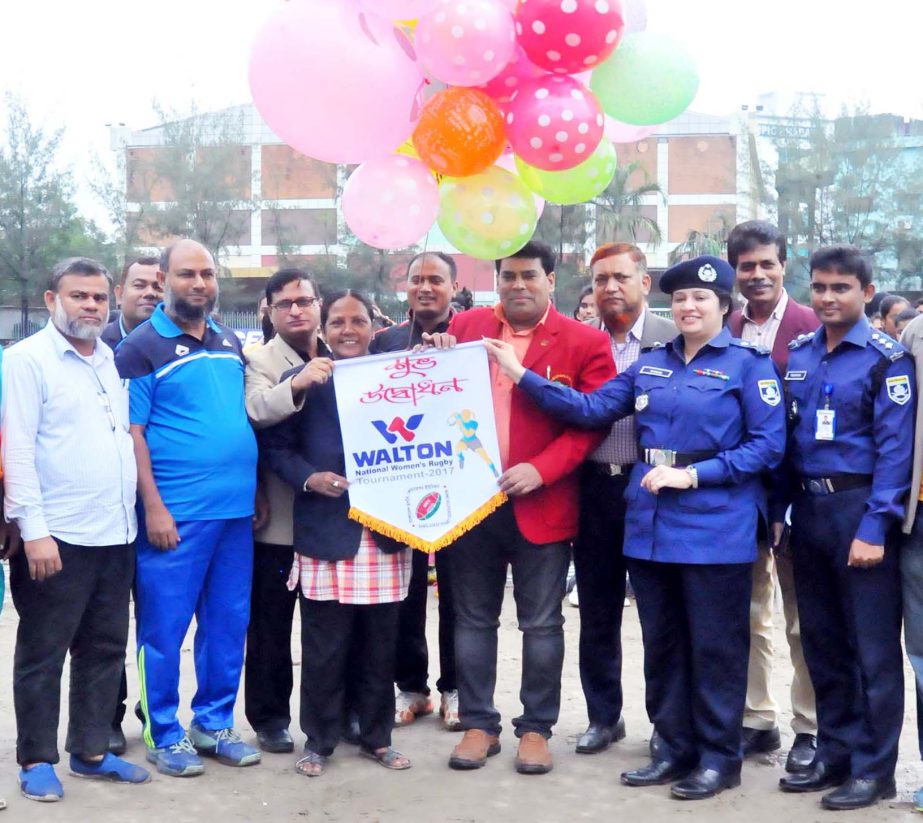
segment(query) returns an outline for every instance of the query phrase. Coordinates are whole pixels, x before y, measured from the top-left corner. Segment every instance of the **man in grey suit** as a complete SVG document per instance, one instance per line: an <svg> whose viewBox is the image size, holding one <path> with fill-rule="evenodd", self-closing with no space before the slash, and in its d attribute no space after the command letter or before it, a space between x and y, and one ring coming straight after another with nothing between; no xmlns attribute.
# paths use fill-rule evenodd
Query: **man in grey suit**
<svg viewBox="0 0 923 823"><path fill-rule="evenodd" d="M923 759L923 504L923 403L918 403L915 422L914 449L910 494L908 498L903 530L905 536L900 557L905 643L906 651L913 668L916 682L918 743L920 754ZM923 315L908 324L901 336L900 342L914 357L917 392L923 390ZM923 787L915 792L913 799L916 810L923 811Z"/></svg>
<svg viewBox="0 0 923 823"><path fill-rule="evenodd" d="M626 567L622 552L625 506L623 497L631 468L638 456L633 417L614 423L609 435L582 466L579 532L573 548L580 615L579 663L582 686L587 704L589 727L578 739L577 753L600 753L625 735L625 725L621 715L623 699L621 681L621 625L626 586ZM618 373L626 369L638 358L643 348L672 339L678 333L673 323L652 313L645 302L651 287L646 258L638 247L627 243L608 243L597 249L591 260L592 283L602 329L608 331Z"/></svg>
<svg viewBox="0 0 923 823"><path fill-rule="evenodd" d="M288 729L290 722L290 699L293 685L291 647L291 632L297 593L288 591L286 584L293 561L293 491L261 463L261 487L269 503L269 518L265 524L258 524L255 532L253 577L245 668L245 712L264 752L292 752L293 742ZM303 406L305 392L312 383L324 383L333 371L326 346L319 338L320 302L313 279L302 269L283 269L271 275L266 287L267 309L275 334L263 346L247 354L245 394L247 414L257 430L273 425L291 416ZM282 374L306 362L308 366L282 382Z"/></svg>

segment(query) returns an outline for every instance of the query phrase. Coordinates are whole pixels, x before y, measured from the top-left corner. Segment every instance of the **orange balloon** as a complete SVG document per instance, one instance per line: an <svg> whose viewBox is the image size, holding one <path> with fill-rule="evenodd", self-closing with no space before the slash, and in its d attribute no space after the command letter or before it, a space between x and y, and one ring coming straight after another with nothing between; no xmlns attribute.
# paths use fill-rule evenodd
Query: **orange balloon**
<svg viewBox="0 0 923 823"><path fill-rule="evenodd" d="M439 92L426 102L412 137L413 144L421 160L438 173L454 177L465 177L487 170L501 155L506 142L502 113L497 103L484 93L470 88L450 87Z"/></svg>

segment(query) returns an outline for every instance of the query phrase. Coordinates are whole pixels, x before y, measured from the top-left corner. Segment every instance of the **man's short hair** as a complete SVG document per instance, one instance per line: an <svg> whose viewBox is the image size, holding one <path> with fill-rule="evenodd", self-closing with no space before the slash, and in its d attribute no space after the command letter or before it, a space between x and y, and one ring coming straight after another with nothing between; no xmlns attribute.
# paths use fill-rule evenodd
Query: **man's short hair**
<svg viewBox="0 0 923 823"><path fill-rule="evenodd" d="M158 257L151 255L143 255L130 260L127 260L121 271L118 284L123 286L126 281L130 268L135 265L152 266L159 266L160 261Z"/></svg>
<svg viewBox="0 0 923 823"><path fill-rule="evenodd" d="M622 242L612 242L604 244L597 248L590 260L590 270L598 262L609 257L625 254L629 255L631 260L636 264L640 274L647 274L647 260L646 256L639 247L633 244Z"/></svg>
<svg viewBox="0 0 923 823"><path fill-rule="evenodd" d="M501 264L504 259L539 259L545 273L548 274L554 271L555 265L555 255L549 246L539 241L531 240L519 250L495 261L496 272L499 273L501 269Z"/></svg>
<svg viewBox="0 0 923 823"><path fill-rule="evenodd" d="M455 283L457 279L457 264L453 257L445 253L438 251L425 251L414 256L409 262L407 268L407 275L409 278L409 273L412 266L418 261L428 257L436 258L446 264L449 269L451 282Z"/></svg>
<svg viewBox="0 0 923 823"><path fill-rule="evenodd" d="M201 246L204 249L213 257L214 264L214 258L211 251L203 244L191 238L182 238L164 248L161 252L159 260L159 270L165 274L169 271L170 260L173 250L181 243L189 241Z"/></svg>
<svg viewBox="0 0 923 823"><path fill-rule="evenodd" d="M857 277L863 289L872 283L872 266L868 259L859 248L851 245L839 244L820 248L811 255L809 265L811 273L815 271L832 272L843 275L853 275Z"/></svg>
<svg viewBox="0 0 923 823"><path fill-rule="evenodd" d="M739 224L733 228L728 237L727 244L728 262L736 269L739 255L751 251L760 245L775 245L780 263L784 264L786 260L786 240L777 227L766 221L758 220L751 220Z"/></svg>
<svg viewBox="0 0 923 823"><path fill-rule="evenodd" d="M49 291L57 292L60 281L65 275L94 276L101 275L105 277L108 284L112 285L112 277L106 267L99 261L85 257L72 257L61 261L53 267L48 286Z"/></svg>
<svg viewBox="0 0 923 823"><path fill-rule="evenodd" d="M898 313L898 314L894 319L895 326L898 323L913 320L919 316L918 312L913 308L907 308Z"/></svg>
<svg viewBox="0 0 923 823"><path fill-rule="evenodd" d="M888 316L896 305L903 303L906 303L909 307L909 301L900 295L888 293L883 297L879 304L879 311L883 319L888 317Z"/></svg>
<svg viewBox="0 0 923 823"><path fill-rule="evenodd" d="M265 291L265 296L268 306L271 306L273 302L273 296L279 293L286 286L290 283L300 281L306 281L310 283L314 292L315 296L319 297L317 284L314 278L310 273L303 269L294 267L289 267L278 270L271 275L266 284Z"/></svg>

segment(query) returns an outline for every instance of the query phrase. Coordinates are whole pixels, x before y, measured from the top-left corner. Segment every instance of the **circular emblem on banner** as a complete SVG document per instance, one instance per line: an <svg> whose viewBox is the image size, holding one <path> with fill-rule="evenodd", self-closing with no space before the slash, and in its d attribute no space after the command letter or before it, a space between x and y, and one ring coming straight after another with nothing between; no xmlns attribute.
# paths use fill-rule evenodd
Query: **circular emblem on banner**
<svg viewBox="0 0 923 823"><path fill-rule="evenodd" d="M717 278L717 273L714 267L710 264L706 264L698 269L698 276L701 281L710 283L715 281Z"/></svg>

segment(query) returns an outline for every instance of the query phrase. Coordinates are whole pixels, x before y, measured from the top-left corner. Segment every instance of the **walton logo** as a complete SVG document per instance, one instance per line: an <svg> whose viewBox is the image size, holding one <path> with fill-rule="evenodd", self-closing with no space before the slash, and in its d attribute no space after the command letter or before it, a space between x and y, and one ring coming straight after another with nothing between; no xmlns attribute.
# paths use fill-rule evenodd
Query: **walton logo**
<svg viewBox="0 0 923 823"><path fill-rule="evenodd" d="M398 439L398 435L406 442L412 442L416 436L415 433L423 419L423 414L417 414L409 417L406 421L400 417L393 418L389 424L382 420L373 420L372 423L379 433L383 436L387 443L392 445L396 443Z"/></svg>

